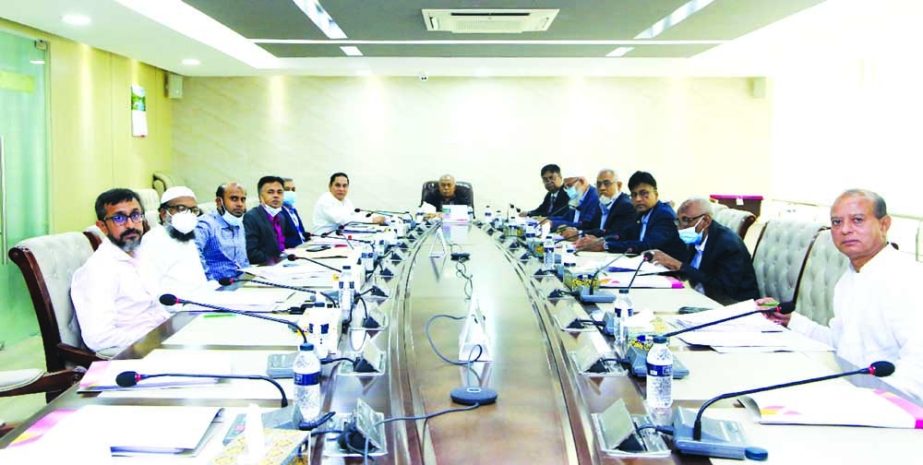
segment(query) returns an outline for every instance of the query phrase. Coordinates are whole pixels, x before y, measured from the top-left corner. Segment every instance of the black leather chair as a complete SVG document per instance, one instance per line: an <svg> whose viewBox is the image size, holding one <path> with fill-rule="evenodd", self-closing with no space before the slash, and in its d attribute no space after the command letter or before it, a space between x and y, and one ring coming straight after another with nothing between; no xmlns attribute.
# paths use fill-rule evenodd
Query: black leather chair
<svg viewBox="0 0 923 465"><path fill-rule="evenodd" d="M469 197L470 201L469 207L474 208L474 198L473 189L471 183L463 181L456 181L456 193L461 192L465 192L470 193ZM425 182L422 187L421 194L420 204L422 204L427 195L434 192L438 192L438 181L436 180Z"/></svg>

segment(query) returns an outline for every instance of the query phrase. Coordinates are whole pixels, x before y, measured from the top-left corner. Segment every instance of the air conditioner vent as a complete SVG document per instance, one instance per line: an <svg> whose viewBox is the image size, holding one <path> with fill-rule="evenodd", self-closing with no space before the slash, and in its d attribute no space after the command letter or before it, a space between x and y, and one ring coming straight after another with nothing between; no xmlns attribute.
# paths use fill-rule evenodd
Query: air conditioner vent
<svg viewBox="0 0 923 465"><path fill-rule="evenodd" d="M436 32L469 33L483 33L490 34L546 31L550 26L558 13L559 9L422 9L426 30Z"/></svg>

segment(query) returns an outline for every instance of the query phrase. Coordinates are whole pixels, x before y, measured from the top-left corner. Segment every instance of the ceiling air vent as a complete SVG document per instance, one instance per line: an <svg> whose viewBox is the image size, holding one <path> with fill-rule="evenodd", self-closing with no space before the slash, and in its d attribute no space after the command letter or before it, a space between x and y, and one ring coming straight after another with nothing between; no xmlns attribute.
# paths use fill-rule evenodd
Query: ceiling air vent
<svg viewBox="0 0 923 465"><path fill-rule="evenodd" d="M531 32L547 30L558 13L559 9L423 9L422 12L427 31L461 33L486 33L490 34Z"/></svg>

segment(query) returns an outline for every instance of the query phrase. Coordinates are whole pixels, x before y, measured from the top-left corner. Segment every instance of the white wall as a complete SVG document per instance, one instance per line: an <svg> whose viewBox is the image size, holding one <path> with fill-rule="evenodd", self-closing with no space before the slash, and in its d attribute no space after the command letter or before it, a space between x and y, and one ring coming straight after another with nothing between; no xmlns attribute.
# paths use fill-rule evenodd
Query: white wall
<svg viewBox="0 0 923 465"><path fill-rule="evenodd" d="M421 183L447 172L475 184L476 203L513 203L534 209L544 193L539 178L539 167L552 161L561 165L565 174L594 176L601 167L617 168L625 179L636 169L650 170L659 181L662 198L681 200L689 195L719 192L766 193L768 189L770 110L769 100L751 97L748 78L431 78L425 84L415 78L278 76L250 78L190 78L185 81L184 98L174 104L174 167L203 198L210 198L217 183L236 178L255 188L255 182L263 174L279 174L297 179L301 214L307 219L316 196L326 188L329 173L346 170L352 178L351 198L358 207L405 209L417 206Z"/></svg>

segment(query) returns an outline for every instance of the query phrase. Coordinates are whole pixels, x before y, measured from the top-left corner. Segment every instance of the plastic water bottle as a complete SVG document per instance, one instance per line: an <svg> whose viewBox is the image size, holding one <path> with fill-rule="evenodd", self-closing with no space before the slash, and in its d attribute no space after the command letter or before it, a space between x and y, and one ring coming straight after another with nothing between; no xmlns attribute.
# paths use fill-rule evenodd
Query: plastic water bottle
<svg viewBox="0 0 923 465"><path fill-rule="evenodd" d="M576 266L575 246L569 242L565 247L565 253L562 259L562 263L565 268L572 268Z"/></svg>
<svg viewBox="0 0 923 465"><path fill-rule="evenodd" d="M547 235L544 239L543 248L543 270L550 271L554 269L555 261L555 257L554 248L555 246L554 241L551 235Z"/></svg>
<svg viewBox="0 0 923 465"><path fill-rule="evenodd" d="M348 312L352 307L353 301L350 287L351 283L348 278L342 277L338 284L339 297L339 301L338 303L343 312Z"/></svg>
<svg viewBox="0 0 923 465"><path fill-rule="evenodd" d="M623 355L627 352L628 336L627 319L633 315L633 304L629 296L629 289L625 288L619 290L614 306L615 315L618 320L617 329L613 334L614 338L614 345Z"/></svg>
<svg viewBox="0 0 923 465"><path fill-rule="evenodd" d="M363 250L361 257L361 262L366 272L371 272L374 268L373 252L370 249L368 250Z"/></svg>
<svg viewBox="0 0 923 465"><path fill-rule="evenodd" d="M321 367L320 361L315 353L313 343L302 343L294 362L293 367L296 405L303 419L309 421L319 416L321 409L321 395L320 391Z"/></svg>
<svg viewBox="0 0 923 465"><path fill-rule="evenodd" d="M655 414L669 412L673 402L672 391L673 367L673 356L668 346L668 338L658 335L653 338L654 343L647 355L646 401L651 412Z"/></svg>
<svg viewBox="0 0 923 465"><path fill-rule="evenodd" d="M482 220L487 224L491 224L491 223L493 219L493 215L491 210L490 205L486 205L483 211L483 215Z"/></svg>

